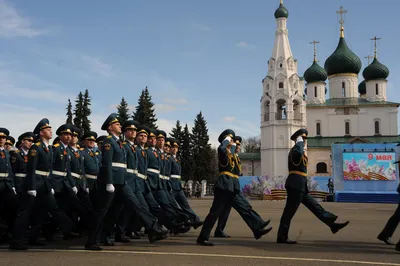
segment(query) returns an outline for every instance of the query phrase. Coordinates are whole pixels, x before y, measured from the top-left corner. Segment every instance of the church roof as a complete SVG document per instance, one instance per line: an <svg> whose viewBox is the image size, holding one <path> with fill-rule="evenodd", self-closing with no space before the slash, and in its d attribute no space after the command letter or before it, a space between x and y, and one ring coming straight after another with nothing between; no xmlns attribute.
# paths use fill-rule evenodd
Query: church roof
<svg viewBox="0 0 400 266"><path fill-rule="evenodd" d="M313 148L329 148L333 145L331 144L344 143L400 143L400 136L356 136L358 137L352 136L344 136L342 137L308 137L307 140L307 146Z"/></svg>
<svg viewBox="0 0 400 266"><path fill-rule="evenodd" d="M376 57L375 57L372 63L364 69L363 73L362 73L364 78L366 81L373 80L386 79L389 75L389 69L384 65L380 63Z"/></svg>
<svg viewBox="0 0 400 266"><path fill-rule="evenodd" d="M331 98L333 99L328 99L323 103L318 104L316 103L309 103L305 106L308 108L319 108L340 107L348 107L367 106L375 106L373 107L382 106L390 106L390 105L398 107L400 106L400 103L385 101L376 101L372 102L362 98Z"/></svg>
<svg viewBox="0 0 400 266"><path fill-rule="evenodd" d="M288 18L289 14L288 10L284 7L283 3L282 2L276 11L275 11L274 15L276 19L284 17L284 18Z"/></svg>
<svg viewBox="0 0 400 266"><path fill-rule="evenodd" d="M326 81L327 77L327 74L324 68L323 68L314 60L312 65L306 70L304 74L304 78L307 83L319 82L323 82Z"/></svg>

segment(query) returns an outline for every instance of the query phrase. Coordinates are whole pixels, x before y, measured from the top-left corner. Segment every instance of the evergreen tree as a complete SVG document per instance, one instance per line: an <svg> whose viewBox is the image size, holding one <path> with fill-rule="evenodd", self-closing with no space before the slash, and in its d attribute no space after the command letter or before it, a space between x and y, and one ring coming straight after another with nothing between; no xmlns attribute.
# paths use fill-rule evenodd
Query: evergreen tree
<svg viewBox="0 0 400 266"><path fill-rule="evenodd" d="M179 120L177 120L176 123L175 128L172 128L170 135L170 136L178 141L179 148L183 146L184 133L182 129L182 127ZM177 156L180 160L182 157L182 150L180 149L178 149L178 153Z"/></svg>
<svg viewBox="0 0 400 266"><path fill-rule="evenodd" d="M213 157L211 146L209 143L209 139L207 125L206 121L203 116L201 111L196 117L192 131L191 140L192 138L192 151L194 167L194 180L199 181L204 179L209 180L213 180L214 171L212 163Z"/></svg>
<svg viewBox="0 0 400 266"><path fill-rule="evenodd" d="M83 110L84 98L82 93L81 91L78 95L76 100L75 101L74 117L73 122L74 125L79 128L82 128L82 123L84 111Z"/></svg>
<svg viewBox="0 0 400 266"><path fill-rule="evenodd" d="M68 100L68 104L66 110L67 108L67 114L66 112L67 118L66 123L68 124L72 124L73 122L72 104L69 98Z"/></svg>
<svg viewBox="0 0 400 266"><path fill-rule="evenodd" d="M129 120L130 116L129 115L129 111L128 104L124 98L123 96L120 103L117 107L117 109L118 119L122 126L124 125L127 120Z"/></svg>
<svg viewBox="0 0 400 266"><path fill-rule="evenodd" d="M91 102L91 98L87 89L86 88L83 98L82 115L83 113L82 120L82 134L91 130L91 120L90 122L89 117L91 114L91 108L90 110Z"/></svg>
<svg viewBox="0 0 400 266"><path fill-rule="evenodd" d="M193 163L191 149L191 135L188 128L187 124L186 124L183 131L182 138L182 145L180 146L181 158L181 172L182 178L185 182L191 179L193 175Z"/></svg>
<svg viewBox="0 0 400 266"><path fill-rule="evenodd" d="M147 85L146 87L142 92L139 98L137 108L136 106L136 111L133 115L133 118L142 125L145 125L151 128L157 129L156 121L157 123L157 121L154 108L154 104L148 90Z"/></svg>

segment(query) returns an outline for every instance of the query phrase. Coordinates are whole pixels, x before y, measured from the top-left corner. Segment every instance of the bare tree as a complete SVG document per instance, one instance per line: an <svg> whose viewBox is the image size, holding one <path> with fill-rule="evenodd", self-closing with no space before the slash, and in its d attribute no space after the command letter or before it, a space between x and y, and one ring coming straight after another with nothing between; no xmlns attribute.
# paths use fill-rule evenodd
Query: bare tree
<svg viewBox="0 0 400 266"><path fill-rule="evenodd" d="M250 137L242 141L242 152L251 153L253 153L260 152L261 148L261 140L260 136L253 136L255 137Z"/></svg>

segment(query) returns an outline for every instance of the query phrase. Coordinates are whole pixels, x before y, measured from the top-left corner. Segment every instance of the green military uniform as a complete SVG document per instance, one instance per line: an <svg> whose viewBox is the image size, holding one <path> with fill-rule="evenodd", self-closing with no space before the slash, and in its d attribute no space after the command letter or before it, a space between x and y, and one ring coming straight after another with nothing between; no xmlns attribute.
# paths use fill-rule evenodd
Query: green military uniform
<svg viewBox="0 0 400 266"><path fill-rule="evenodd" d="M294 244L298 242L293 241L288 238L290 223L296 212L300 204L301 203L305 205L317 218L330 227L332 232L335 233L342 228L346 226L349 222L343 223L335 223L335 220L339 217L325 210L309 193L307 185L307 171L308 159L304 149L305 143L308 133L307 129L300 129L291 136L291 140L296 142L295 144L288 154L288 163L289 175L286 181L285 186L287 193L286 205L282 215L278 232L277 242L279 243Z"/></svg>
<svg viewBox="0 0 400 266"><path fill-rule="evenodd" d="M97 176L99 172L100 164L100 152L95 150L88 147L84 147L81 151L83 157L85 178L87 183L87 187L89 191L89 196L92 204L94 207L96 202ZM89 131L82 136L82 140L87 140L96 141L97 135L95 132Z"/></svg>
<svg viewBox="0 0 400 266"><path fill-rule="evenodd" d="M11 150L15 143L15 138L11 136L7 136L6 139L6 141L5 146L7 150L11 151Z"/></svg>
<svg viewBox="0 0 400 266"><path fill-rule="evenodd" d="M199 217L193 210L190 206L184 193L182 189L181 180L181 166L179 161L175 155L170 154L168 161L168 175L170 178L167 186L171 188L170 192L172 196L184 211L189 215L190 219L194 224L193 226L195 229L203 224ZM169 144L173 147L179 147L178 141L175 139L171 139Z"/></svg>
<svg viewBox="0 0 400 266"><path fill-rule="evenodd" d="M12 228L16 213L15 209L17 208L17 199L14 181L14 177L10 161L10 155L8 151L4 147L0 147L0 191L1 205L0 214L5 220L9 228ZM0 138L7 138L9 135L9 131L4 128L0 128Z"/></svg>
<svg viewBox="0 0 400 266"><path fill-rule="evenodd" d="M11 153L10 158L12 169L13 169L15 186L17 193L20 194L22 193L24 189L23 186L24 180L26 176L27 170L28 154L28 150L26 151L21 148ZM23 140L33 141L34 137L34 136L33 132L26 132L19 136L18 141L19 143Z"/></svg>
<svg viewBox="0 0 400 266"><path fill-rule="evenodd" d="M270 223L270 220L264 221L257 212L252 209L252 207L242 192L238 192L240 193L236 194L231 206L227 206L225 210L221 214L218 220L217 228L216 228L214 236L217 237L230 237L223 232L226 225L229 215L232 206L239 213L242 218L253 232L255 238L258 239L262 236L271 231L272 228L263 229ZM239 176L242 176L242 171L240 159L237 153L235 151L233 155L235 164L234 173ZM234 141L237 146L241 145L242 138L239 136L235 136Z"/></svg>
<svg viewBox="0 0 400 266"><path fill-rule="evenodd" d="M162 229L161 225L157 222L157 218L153 216L150 212L140 205L132 190L129 186L125 185L126 166L126 153L121 141L115 136L110 134L104 141L102 148L102 162L98 177L98 195L97 204L98 204L96 221L89 232L88 241L85 248L91 250L102 250L95 244L104 218L104 227L105 233L110 232L115 220L115 211L107 212L111 204L119 205L119 201L123 201L126 205L130 207L130 210L140 217L149 233L148 235L150 243L159 240L166 236L167 232ZM103 124L101 130L107 130L113 123L118 123L117 114L112 113ZM112 243L105 243L112 245ZM113 202L115 197L115 203Z"/></svg>
<svg viewBox="0 0 400 266"><path fill-rule="evenodd" d="M31 146L28 156L27 175L24 181L24 189L19 206L18 215L13 228L12 237L12 241L10 245L10 249L24 250L29 248L22 244L24 234L29 224L32 212L35 205L40 209L35 208L33 225L30 231L29 243L33 244L37 243L38 229L43 222L45 217L44 215L38 215L38 213L50 213L53 218L66 236L73 229L73 223L57 205L54 196L53 182L50 177L52 169L52 161L53 151L45 142L39 141ZM39 135L41 131L51 127L48 119L42 119L35 128L33 133Z"/></svg>

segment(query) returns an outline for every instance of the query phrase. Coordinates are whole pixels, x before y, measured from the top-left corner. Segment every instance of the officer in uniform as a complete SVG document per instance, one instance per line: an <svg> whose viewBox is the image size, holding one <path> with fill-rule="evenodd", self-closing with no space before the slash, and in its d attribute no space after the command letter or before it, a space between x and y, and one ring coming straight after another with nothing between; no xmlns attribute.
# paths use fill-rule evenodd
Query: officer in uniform
<svg viewBox="0 0 400 266"><path fill-rule="evenodd" d="M15 185L16 191L20 196L23 191L23 183L27 173L28 152L33 143L34 137L33 132L25 132L18 137L18 140L21 144L18 150L16 150L10 155L11 165L13 170L14 176Z"/></svg>
<svg viewBox="0 0 400 266"><path fill-rule="evenodd" d="M246 223L252 231L254 236L257 240L272 230L272 227L266 228L269 224L271 220L264 221L256 211L254 211L252 207L241 191L240 193L236 194L231 206L227 206L227 208L222 212L220 218L219 216L217 227L214 236L219 237L225 238L229 236L223 232L226 225L229 215L232 206L240 215ZM241 136L234 136L234 143L236 144L235 153L233 154L235 165L235 169L234 173L238 175L238 176L242 176L241 163L238 154L240 152L240 148L242 140Z"/></svg>
<svg viewBox="0 0 400 266"><path fill-rule="evenodd" d="M0 207L0 214L5 220L9 228L11 229L16 215L17 201L16 191L14 183L14 177L10 161L10 155L8 151L5 147L6 140L9 135L9 131L5 128L0 128L0 200L1 198Z"/></svg>
<svg viewBox="0 0 400 266"><path fill-rule="evenodd" d="M89 190L85 176L85 171L83 151L79 150L77 145L79 138L81 130L74 126L73 129L72 139L69 144L68 149L71 155L70 170L71 178L72 178L77 189L76 195L79 201L75 200L77 206L74 206L76 209L80 217L78 230L84 230L88 229L87 227L91 225L95 216L95 212L91 203L89 196Z"/></svg>
<svg viewBox="0 0 400 266"><path fill-rule="evenodd" d="M96 132L89 131L84 134L81 138L84 144L84 147L81 152L83 157L84 167L84 171L87 184L87 187L89 191L89 196L92 206L96 207L96 202L97 176L99 172L100 164L99 160L100 152L94 150L97 136Z"/></svg>
<svg viewBox="0 0 400 266"><path fill-rule="evenodd" d="M233 155L235 146L233 139L235 136L235 132L230 129L225 129L220 135L218 139L220 143L218 150L218 156L219 176L215 184L214 197L210 211L205 220L200 234L197 239L197 243L200 245L209 246L213 246L213 243L208 241L212 228L223 211L230 206L231 206L236 194L240 192L239 176L234 173L235 163Z"/></svg>
<svg viewBox="0 0 400 266"><path fill-rule="evenodd" d="M11 136L7 136L6 140L5 147L6 150L10 151L12 150L15 143L15 139Z"/></svg>
<svg viewBox="0 0 400 266"><path fill-rule="evenodd" d="M288 166L289 174L285 186L287 193L286 205L281 218L277 239L277 243L296 244L297 242L289 239L288 236L290 224L301 202L305 206L320 220L328 226L334 234L344 227L348 225L349 221L342 223L335 223L338 217L338 216L325 210L309 193L307 185L307 166L308 162L307 153L307 144L306 144L308 132L306 129L300 129L291 136L291 140L295 142L295 144L288 154Z"/></svg>
<svg viewBox="0 0 400 266"><path fill-rule="evenodd" d="M140 187L140 181L137 177L138 169L138 163L136 149L134 142L137 134L139 123L133 120L129 120L124 123L123 129L124 137L126 141L122 143L127 156L127 161L126 184L131 187L132 191L140 204L143 207L149 212L149 209ZM125 205L121 212L118 220L118 224L116 229L115 241L124 243L131 242L124 236L127 235L136 239L141 238L132 235L132 230L136 229L140 229L142 227L142 223L138 217L134 217L132 211L131 213Z"/></svg>
<svg viewBox="0 0 400 266"><path fill-rule="evenodd" d="M125 179L126 169L126 153L118 137L121 133L121 126L117 118L117 114L111 113L100 128L107 131L109 135L104 141L102 147L102 162L98 177L98 197L97 201L98 207L96 221L89 231L88 240L84 248L91 250L101 250L96 241L102 224L104 219L104 229L106 233L111 231L114 221L114 211L107 212L114 199L117 201L122 200L130 209L130 211L135 213L143 222L148 232L148 238L151 243L157 240L161 240L169 233L161 228L163 227L158 223L157 218L150 213L146 208L142 207L135 196L130 186L126 185ZM105 218L106 213L108 217Z"/></svg>
<svg viewBox="0 0 400 266"><path fill-rule="evenodd" d="M64 212L59 209L55 200L54 195L53 183L50 177L50 173L52 169L52 163L53 151L49 146L49 142L52 137L52 131L48 119L44 118L36 126L33 133L39 135L40 141L32 145L29 151L28 157L27 174L24 184L24 190L22 194L17 217L13 228L12 237L12 241L9 248L19 250L25 250L29 248L22 243L24 234L29 224L32 212L37 214L33 215L34 221L33 225L30 231L29 244L40 244L37 241L39 227L44 222L45 215L37 215L43 211L49 212L58 225L64 233L64 235L68 235L74 226L72 222ZM35 203L39 205L38 209L33 210Z"/></svg>
<svg viewBox="0 0 400 266"><path fill-rule="evenodd" d="M203 223L199 217L193 210L190 206L184 193L182 189L181 180L181 167L179 159L177 158L177 154L179 147L178 141L175 139L170 139L170 146L171 146L170 150L169 163L169 175L170 179L167 185L171 187L171 194L183 210L189 215L190 219L194 222L200 227ZM198 227L194 226L194 230Z"/></svg>
<svg viewBox="0 0 400 266"><path fill-rule="evenodd" d="M102 145L104 141L107 137L106 135L101 135L103 136L99 136L96 140L97 148L98 151L101 151L102 149ZM100 161L101 163L101 160Z"/></svg>

